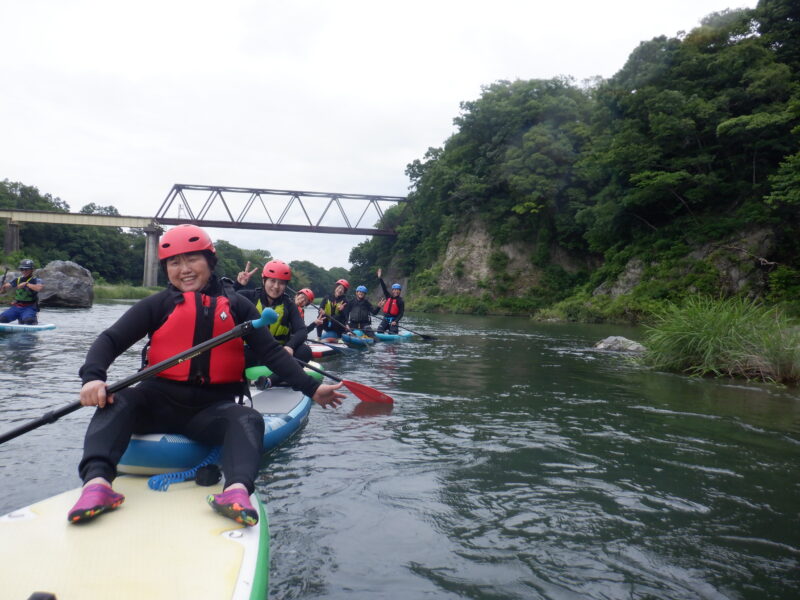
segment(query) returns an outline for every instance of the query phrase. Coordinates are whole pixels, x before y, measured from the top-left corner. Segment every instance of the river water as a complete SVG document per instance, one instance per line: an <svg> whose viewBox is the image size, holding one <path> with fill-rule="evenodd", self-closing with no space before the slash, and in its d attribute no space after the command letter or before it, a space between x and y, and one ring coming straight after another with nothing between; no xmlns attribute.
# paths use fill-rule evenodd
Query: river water
<svg viewBox="0 0 800 600"><path fill-rule="evenodd" d="M414 330L435 335L439 339L380 346L325 362L326 370L388 392L397 401L390 412L351 397L336 411L315 407L302 434L272 456L262 470L257 490L268 506L272 539L270 599L602 599L647 599L798 598L800 587L800 392L771 386L702 380L646 371L621 355L591 350L593 343L609 334L641 339L641 330L607 326L536 324L522 318L412 315L404 322ZM57 323L57 330L36 334L0 335L0 432L77 399L77 370L92 339L127 308L126 302L95 305L91 310L43 310L40 321ZM0 446L0 514L80 484L75 470L90 411L84 409ZM138 346L118 359L109 376L113 381L132 373L139 364Z"/></svg>

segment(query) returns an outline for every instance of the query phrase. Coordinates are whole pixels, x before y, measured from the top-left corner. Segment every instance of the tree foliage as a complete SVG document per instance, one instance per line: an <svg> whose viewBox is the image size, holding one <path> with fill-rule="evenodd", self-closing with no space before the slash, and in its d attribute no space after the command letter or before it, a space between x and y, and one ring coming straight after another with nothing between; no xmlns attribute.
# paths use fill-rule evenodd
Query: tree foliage
<svg viewBox="0 0 800 600"><path fill-rule="evenodd" d="M432 148L406 168L411 181L410 205L383 220L398 231L397 241L375 240L359 245L350 256L356 272L392 260L410 276L434 269L453 233L475 218L485 221L496 245L515 239L540 243L532 261L545 266L549 246L602 257L606 265L624 264L631 256L642 254L654 261L756 223L772 225L782 239L798 239L800 190L800 8L789 0L761 0L755 9L726 10L708 15L695 30L670 38L662 36L641 43L614 77L579 87L571 78L500 82L485 87L479 99L462 103L456 131L440 148ZM797 265L798 255L784 251L781 259Z"/></svg>

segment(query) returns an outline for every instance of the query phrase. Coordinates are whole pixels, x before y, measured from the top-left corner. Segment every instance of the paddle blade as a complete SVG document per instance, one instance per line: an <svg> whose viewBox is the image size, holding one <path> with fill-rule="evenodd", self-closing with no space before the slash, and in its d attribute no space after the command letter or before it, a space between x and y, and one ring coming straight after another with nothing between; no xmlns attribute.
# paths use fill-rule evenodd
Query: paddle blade
<svg viewBox="0 0 800 600"><path fill-rule="evenodd" d="M393 404L393 399L388 395L373 388L357 382L346 380L342 380L342 383L357 397L362 401L367 402L374 402L388 404Z"/></svg>

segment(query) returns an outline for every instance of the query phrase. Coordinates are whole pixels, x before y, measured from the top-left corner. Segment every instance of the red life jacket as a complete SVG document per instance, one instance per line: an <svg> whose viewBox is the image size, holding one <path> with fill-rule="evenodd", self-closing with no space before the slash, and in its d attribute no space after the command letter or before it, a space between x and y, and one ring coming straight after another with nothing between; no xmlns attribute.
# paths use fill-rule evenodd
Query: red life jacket
<svg viewBox="0 0 800 600"><path fill-rule="evenodd" d="M383 306L383 314L390 316L395 316L399 314L399 308L397 298L393 297L389 297L385 302Z"/></svg>
<svg viewBox="0 0 800 600"><path fill-rule="evenodd" d="M165 321L151 336L147 362L151 365L156 364L211 338L231 330L235 325L228 298L223 295L214 297L196 292L184 292L184 301L176 305ZM244 362L244 344L242 338L236 338L216 347L211 350L159 373L157 376L176 381L190 381L194 383L212 384L227 383L243 381Z"/></svg>

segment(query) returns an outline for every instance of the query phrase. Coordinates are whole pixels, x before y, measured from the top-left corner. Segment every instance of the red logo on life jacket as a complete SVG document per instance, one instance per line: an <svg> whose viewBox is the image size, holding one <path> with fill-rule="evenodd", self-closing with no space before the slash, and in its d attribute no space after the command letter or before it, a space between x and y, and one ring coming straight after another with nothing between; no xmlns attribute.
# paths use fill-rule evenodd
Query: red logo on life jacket
<svg viewBox="0 0 800 600"><path fill-rule="evenodd" d="M235 326L234 319L230 319L230 304L226 296L211 297L197 292L185 292L183 302L177 304L164 323L152 334L148 354L148 365L156 364L211 338L231 330ZM158 374L158 376L177 381L190 381L194 383L216 384L242 381L244 366L244 344L241 338L236 338L194 358L189 361L185 361Z"/></svg>

